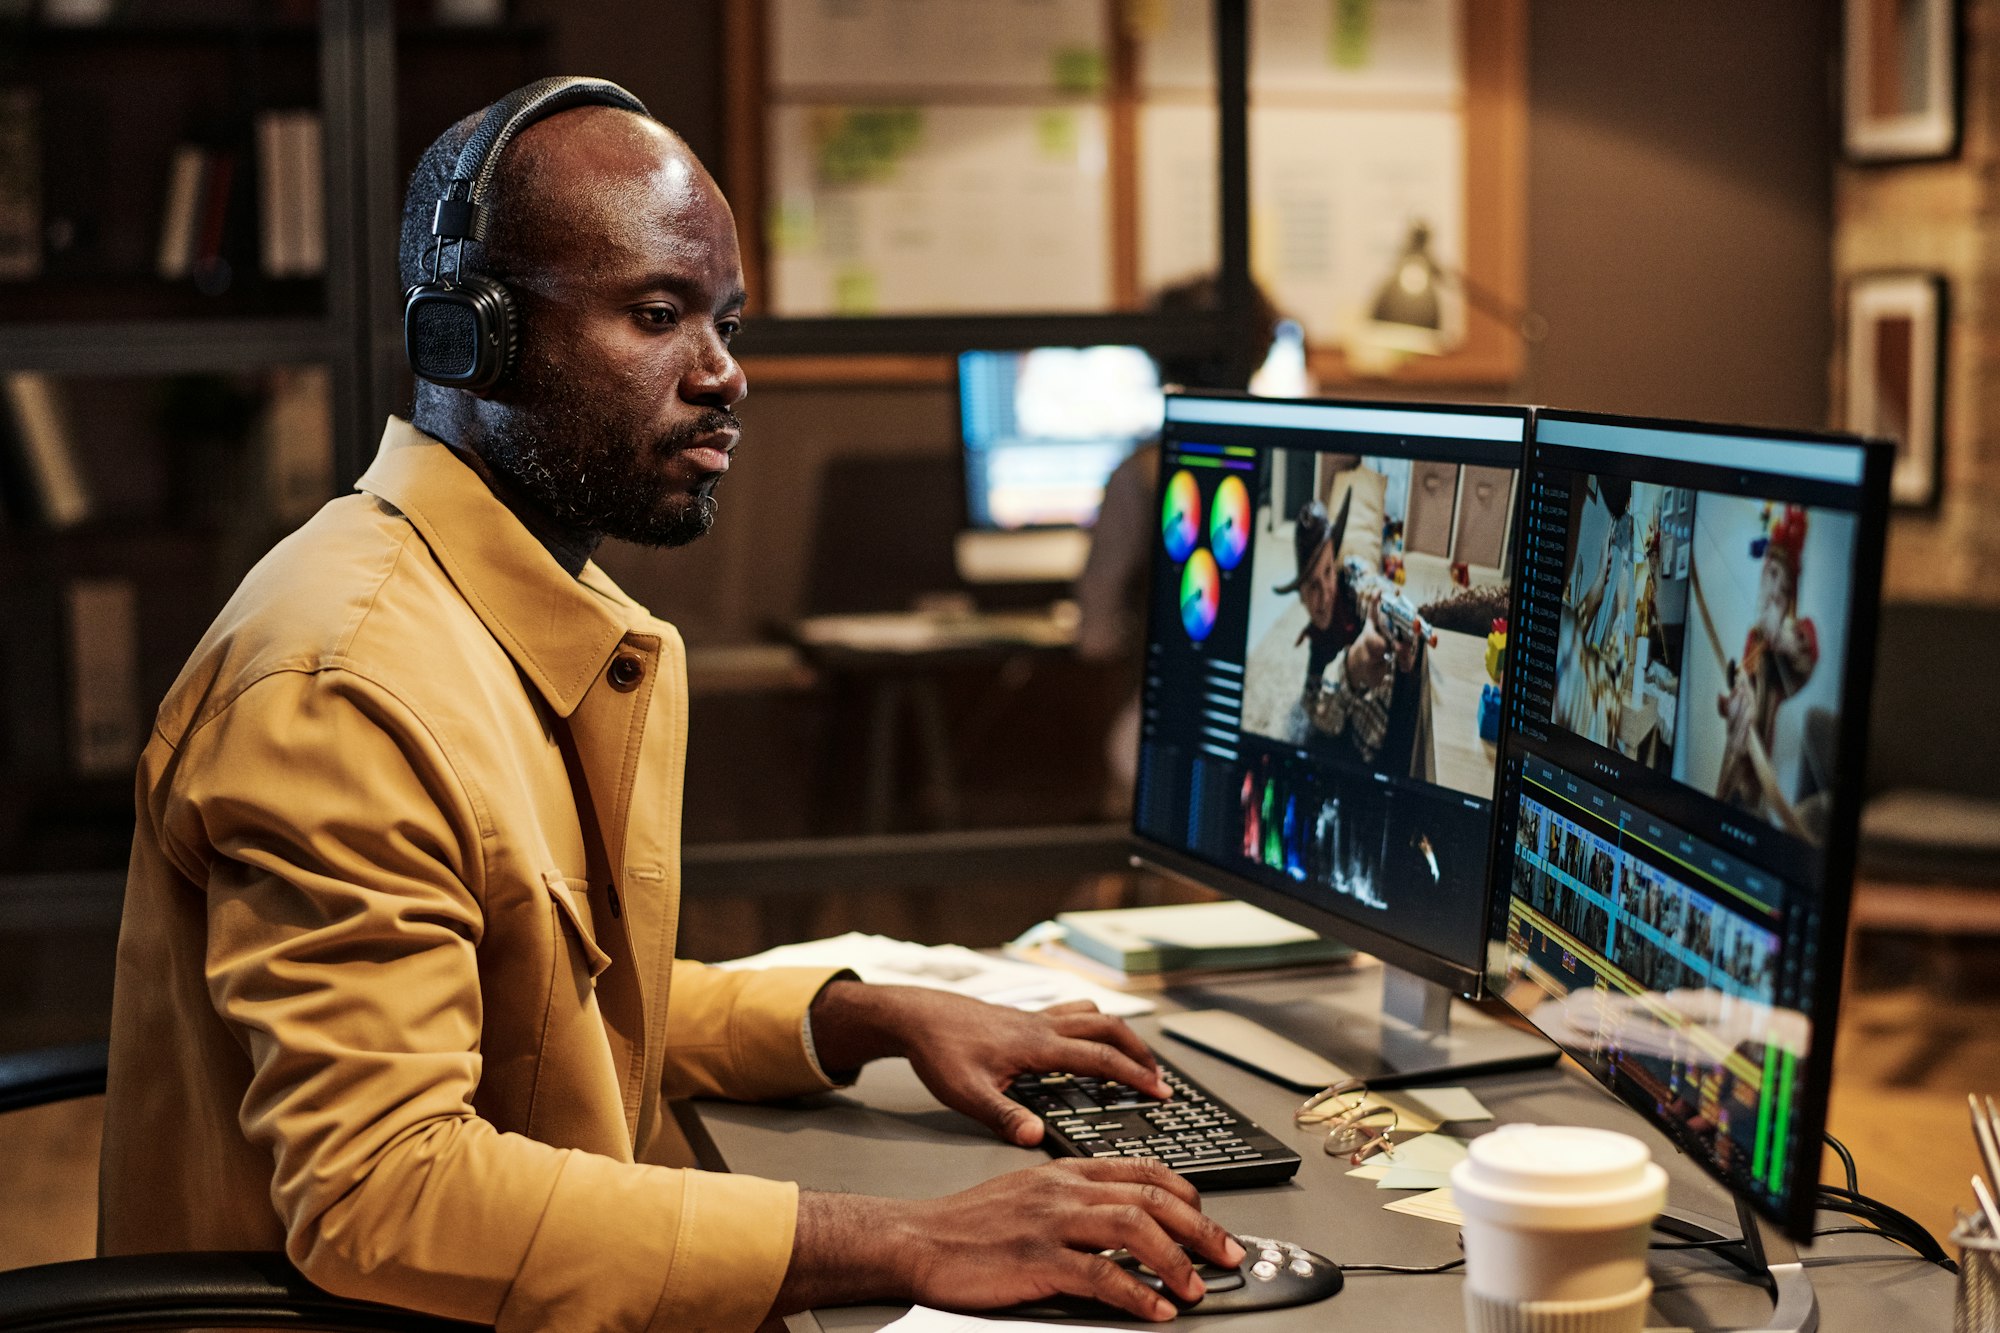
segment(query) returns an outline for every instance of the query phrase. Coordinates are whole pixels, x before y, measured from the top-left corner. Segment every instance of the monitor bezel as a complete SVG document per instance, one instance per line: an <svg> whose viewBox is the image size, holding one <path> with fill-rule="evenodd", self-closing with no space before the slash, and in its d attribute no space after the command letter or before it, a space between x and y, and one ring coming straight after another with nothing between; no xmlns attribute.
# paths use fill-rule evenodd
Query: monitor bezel
<svg viewBox="0 0 2000 1333"><path fill-rule="evenodd" d="M1483 932L1476 962L1463 964L1336 913L1330 912L1215 866L1147 836L1139 828L1139 813L1135 806L1129 831L1136 861L1161 872L1246 901L1322 935L1337 938L1394 966L1469 999L1482 998L1486 981ZM1180 398L1247 403L1490 416L1519 419L1522 429L1515 498L1516 508L1506 561L1510 587L1518 583L1520 552L1518 529L1522 491L1517 479L1525 469L1534 409L1522 405L1312 397L1266 397L1233 390L1176 390L1166 393L1159 447L1164 448L1172 426L1172 403ZM1493 905L1492 830L1489 826L1489 852L1482 919L1490 921ZM1504 723L1512 689L1511 653L1502 678L1502 746L1506 738ZM1152 589L1160 558L1159 542L1148 542L1147 588ZM1154 488L1152 513L1162 505L1169 470L1162 466ZM1148 591L1145 641L1151 641L1153 600ZM1496 762L1490 806L1497 813L1499 768Z"/></svg>
<svg viewBox="0 0 2000 1333"><path fill-rule="evenodd" d="M1159 358L1147 347L1134 343L1091 343L1041 343L1027 347L970 347L961 349L952 355L953 418L959 468L960 529L971 532L1005 534L1089 531L1092 525L1065 523L1032 524L1009 527L990 522L977 522L974 517L969 462L970 447L965 426L964 409L965 386L964 357L975 355L1021 355L1045 349L1080 350L1096 347L1125 347L1142 352L1159 371ZM1164 410L1161 422L1150 436L1137 437L1119 465L1148 444L1159 439L1164 426ZM1165 379L1160 378L1163 399L1168 391Z"/></svg>
<svg viewBox="0 0 2000 1333"><path fill-rule="evenodd" d="M1850 609L1849 650L1843 684L1842 720L1836 747L1839 772L1853 778L1836 783L1824 849L1823 885L1828 886L1813 947L1815 966L1812 1031L1800 1106L1800 1150L1794 1153L1784 1210L1737 1190L1709 1158L1686 1149L1642 1097L1618 1090L1592 1074L1592 1081L1636 1112L1731 1194L1802 1242L1810 1241L1818 1208L1817 1191L1830 1094L1845 946L1856 863L1888 517L1893 444L1855 434L1538 408L1532 412L1523 459L1523 480L1528 477L1542 420L1859 448L1864 466L1858 488L1855 599ZM1505 969L1505 904L1512 878L1499 864L1504 851L1512 864L1512 850L1501 845L1497 787L1489 861L1489 965L1485 989L1523 1019L1528 1016L1505 1000L1505 987L1496 984ZM1496 771L1499 780L1510 757L1513 737L1509 689L1510 723L1503 727ZM1509 625L1520 624L1522 586L1517 576L1509 602Z"/></svg>

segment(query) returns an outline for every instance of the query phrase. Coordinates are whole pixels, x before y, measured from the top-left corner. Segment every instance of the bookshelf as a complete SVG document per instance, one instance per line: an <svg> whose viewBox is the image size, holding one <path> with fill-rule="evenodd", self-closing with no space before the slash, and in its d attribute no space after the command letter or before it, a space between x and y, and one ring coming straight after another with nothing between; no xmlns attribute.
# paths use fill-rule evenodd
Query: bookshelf
<svg viewBox="0 0 2000 1333"><path fill-rule="evenodd" d="M514 21L468 27L432 21L428 0L120 0L106 22L85 26L46 25L10 6L0 18L0 945L26 925L22 905L60 878L82 929L114 924L132 824L131 768L157 702L240 575L282 534L352 481L371 458L384 416L406 400L394 254L403 180L429 132L465 108L545 73L548 26ZM60 431L39 444L65 458L85 501L80 510L59 505L11 395L20 382L57 402ZM20 179L21 101L30 105L31 176ZM173 238L175 178L187 156L183 235Z"/></svg>

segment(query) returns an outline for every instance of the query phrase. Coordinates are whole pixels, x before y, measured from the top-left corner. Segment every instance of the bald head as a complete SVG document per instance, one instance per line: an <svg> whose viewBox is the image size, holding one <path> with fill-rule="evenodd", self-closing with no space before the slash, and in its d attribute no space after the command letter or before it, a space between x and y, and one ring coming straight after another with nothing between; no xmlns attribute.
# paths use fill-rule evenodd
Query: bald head
<svg viewBox="0 0 2000 1333"><path fill-rule="evenodd" d="M467 243L463 266L510 281L531 279L575 244L598 236L629 245L632 221L645 217L656 189L689 201L704 191L727 217L727 206L705 168L675 131L648 116L616 107L589 105L563 110L523 129L500 155L486 198L487 236L485 243ZM447 195L462 149L489 109L480 109L451 126L426 149L412 175L406 195L399 250L399 276L404 289L429 279L435 240L431 231L435 203Z"/></svg>

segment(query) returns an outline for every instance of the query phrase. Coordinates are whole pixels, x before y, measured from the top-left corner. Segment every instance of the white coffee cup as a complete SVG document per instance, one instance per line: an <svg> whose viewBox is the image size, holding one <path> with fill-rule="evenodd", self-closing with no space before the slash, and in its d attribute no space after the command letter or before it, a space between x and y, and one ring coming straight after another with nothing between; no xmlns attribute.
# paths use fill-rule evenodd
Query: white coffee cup
<svg viewBox="0 0 2000 1333"><path fill-rule="evenodd" d="M1468 1290L1490 1303L1585 1303L1601 1309L1637 1301L1631 1327L1639 1328L1650 1284L1645 1271L1650 1226L1666 1202L1666 1176L1640 1141L1618 1132L1580 1127L1507 1125L1472 1140L1465 1158L1450 1172L1453 1197L1462 1214Z"/></svg>

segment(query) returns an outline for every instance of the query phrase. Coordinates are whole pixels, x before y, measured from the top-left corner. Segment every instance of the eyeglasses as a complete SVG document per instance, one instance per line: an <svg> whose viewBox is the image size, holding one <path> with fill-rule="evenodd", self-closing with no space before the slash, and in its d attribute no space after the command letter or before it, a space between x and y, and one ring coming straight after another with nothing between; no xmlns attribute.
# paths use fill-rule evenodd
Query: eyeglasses
<svg viewBox="0 0 2000 1333"><path fill-rule="evenodd" d="M1294 1124L1303 1128L1326 1128L1324 1151L1330 1155L1348 1155L1352 1164L1359 1165L1375 1154L1392 1155L1394 1144L1390 1136L1397 1128L1399 1116L1395 1108L1372 1100L1367 1090L1336 1085L1313 1095L1293 1113Z"/></svg>

